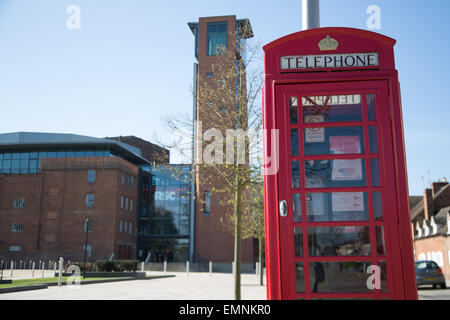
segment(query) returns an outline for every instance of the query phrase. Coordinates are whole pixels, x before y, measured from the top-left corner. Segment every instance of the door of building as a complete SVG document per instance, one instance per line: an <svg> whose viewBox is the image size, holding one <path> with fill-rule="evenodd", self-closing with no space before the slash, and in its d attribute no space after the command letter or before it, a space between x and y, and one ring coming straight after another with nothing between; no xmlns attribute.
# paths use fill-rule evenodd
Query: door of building
<svg viewBox="0 0 450 320"><path fill-rule="evenodd" d="M276 86L276 124L280 134L279 153L280 166L277 183L279 227L281 299L323 299L332 298L387 299L394 298L396 290L402 290L402 276L399 240L395 180L391 114L389 106L388 82L384 80L304 84L284 84Z"/></svg>

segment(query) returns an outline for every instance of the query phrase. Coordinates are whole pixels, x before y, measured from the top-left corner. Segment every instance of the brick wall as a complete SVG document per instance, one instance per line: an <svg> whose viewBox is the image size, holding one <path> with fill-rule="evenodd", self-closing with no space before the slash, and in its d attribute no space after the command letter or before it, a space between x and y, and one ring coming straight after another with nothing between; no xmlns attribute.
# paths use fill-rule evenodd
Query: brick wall
<svg viewBox="0 0 450 320"><path fill-rule="evenodd" d="M438 263L442 270L447 280L450 280L450 236L436 236L423 239L416 239L414 243L415 257L416 260L432 260Z"/></svg>
<svg viewBox="0 0 450 320"><path fill-rule="evenodd" d="M88 234L88 242L91 246L91 256L88 260L108 259L114 251L118 255L119 247L128 249L122 253L122 258L135 259L135 231L136 223L138 168L119 157L43 159L41 165L41 173L33 175L0 175L0 256L4 259L36 259L51 260L63 256L65 260L82 261L84 254L85 235L84 222L86 218L92 219L93 231ZM133 210L121 209L120 196L133 200ZM120 220L132 224L132 233L119 232ZM25 207L18 209L12 208L14 198L25 197ZM87 183L87 170L96 170L96 183ZM23 223L23 232L11 232L10 227L11 223ZM94 207L86 207L86 197L88 193L95 195ZM21 245L21 252L10 252L8 246ZM129 182L132 175L134 179L133 187ZM122 175L126 177L122 185Z"/></svg>

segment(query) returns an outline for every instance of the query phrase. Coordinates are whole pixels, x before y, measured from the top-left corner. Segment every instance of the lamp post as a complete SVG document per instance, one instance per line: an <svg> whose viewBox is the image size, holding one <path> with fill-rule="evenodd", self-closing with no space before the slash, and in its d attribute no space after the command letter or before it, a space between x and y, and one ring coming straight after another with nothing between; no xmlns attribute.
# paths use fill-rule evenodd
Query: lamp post
<svg viewBox="0 0 450 320"><path fill-rule="evenodd" d="M320 27L319 1L320 0L302 0L302 30L306 30Z"/></svg>
<svg viewBox="0 0 450 320"><path fill-rule="evenodd" d="M86 235L85 239L84 256L84 264L83 275L83 279L85 279L86 267L87 253L88 235L91 222L91 219L87 218L86 219L84 222L84 227Z"/></svg>

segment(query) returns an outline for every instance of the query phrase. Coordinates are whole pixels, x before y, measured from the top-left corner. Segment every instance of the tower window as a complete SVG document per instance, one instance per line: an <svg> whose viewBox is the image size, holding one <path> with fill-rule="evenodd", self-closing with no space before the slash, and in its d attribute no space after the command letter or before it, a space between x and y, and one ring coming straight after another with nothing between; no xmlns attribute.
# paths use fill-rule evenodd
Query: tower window
<svg viewBox="0 0 450 320"><path fill-rule="evenodd" d="M218 54L217 49L219 47L227 48L227 22L218 22L214 23L208 23L207 28L207 56L213 56Z"/></svg>
<svg viewBox="0 0 450 320"><path fill-rule="evenodd" d="M209 215L210 213L210 193L211 192L207 191L205 192L204 193L204 215Z"/></svg>

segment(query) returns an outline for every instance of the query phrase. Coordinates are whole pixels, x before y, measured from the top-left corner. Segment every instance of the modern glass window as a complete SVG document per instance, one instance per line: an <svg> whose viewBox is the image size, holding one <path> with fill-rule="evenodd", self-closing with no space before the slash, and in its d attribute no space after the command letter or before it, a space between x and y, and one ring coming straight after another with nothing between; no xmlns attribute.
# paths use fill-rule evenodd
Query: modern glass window
<svg viewBox="0 0 450 320"><path fill-rule="evenodd" d="M88 151L82 150L74 150L55 150L41 151L33 150L21 152L9 153L8 152L0 153L0 173L7 174L34 174L40 172L41 159L48 158L58 158L77 157L96 156L101 157L111 156L111 152L108 150L92 150Z"/></svg>
<svg viewBox="0 0 450 320"><path fill-rule="evenodd" d="M221 47L227 49L227 22L216 22L214 23L208 23L207 28L207 56L213 56L219 54L217 49ZM220 49L219 52L220 55Z"/></svg>
<svg viewBox="0 0 450 320"><path fill-rule="evenodd" d="M88 170L87 175L87 183L95 183L96 181L96 170Z"/></svg>
<svg viewBox="0 0 450 320"><path fill-rule="evenodd" d="M95 194L91 193L87 193L86 196L86 207L91 208L89 207L94 207L95 203Z"/></svg>
<svg viewBox="0 0 450 320"><path fill-rule="evenodd" d="M151 252L151 262L161 262L165 260L169 262L184 262L189 259L189 242L191 215L191 166L185 165L172 165L169 167L163 166L143 167L138 183L140 193L139 202L133 201L133 206L139 209L138 215L146 219L138 219L135 226L137 230L138 244L137 252L139 257L143 259ZM204 195L202 191L200 198L202 204L201 211L204 211ZM141 241L138 239L146 239Z"/></svg>

